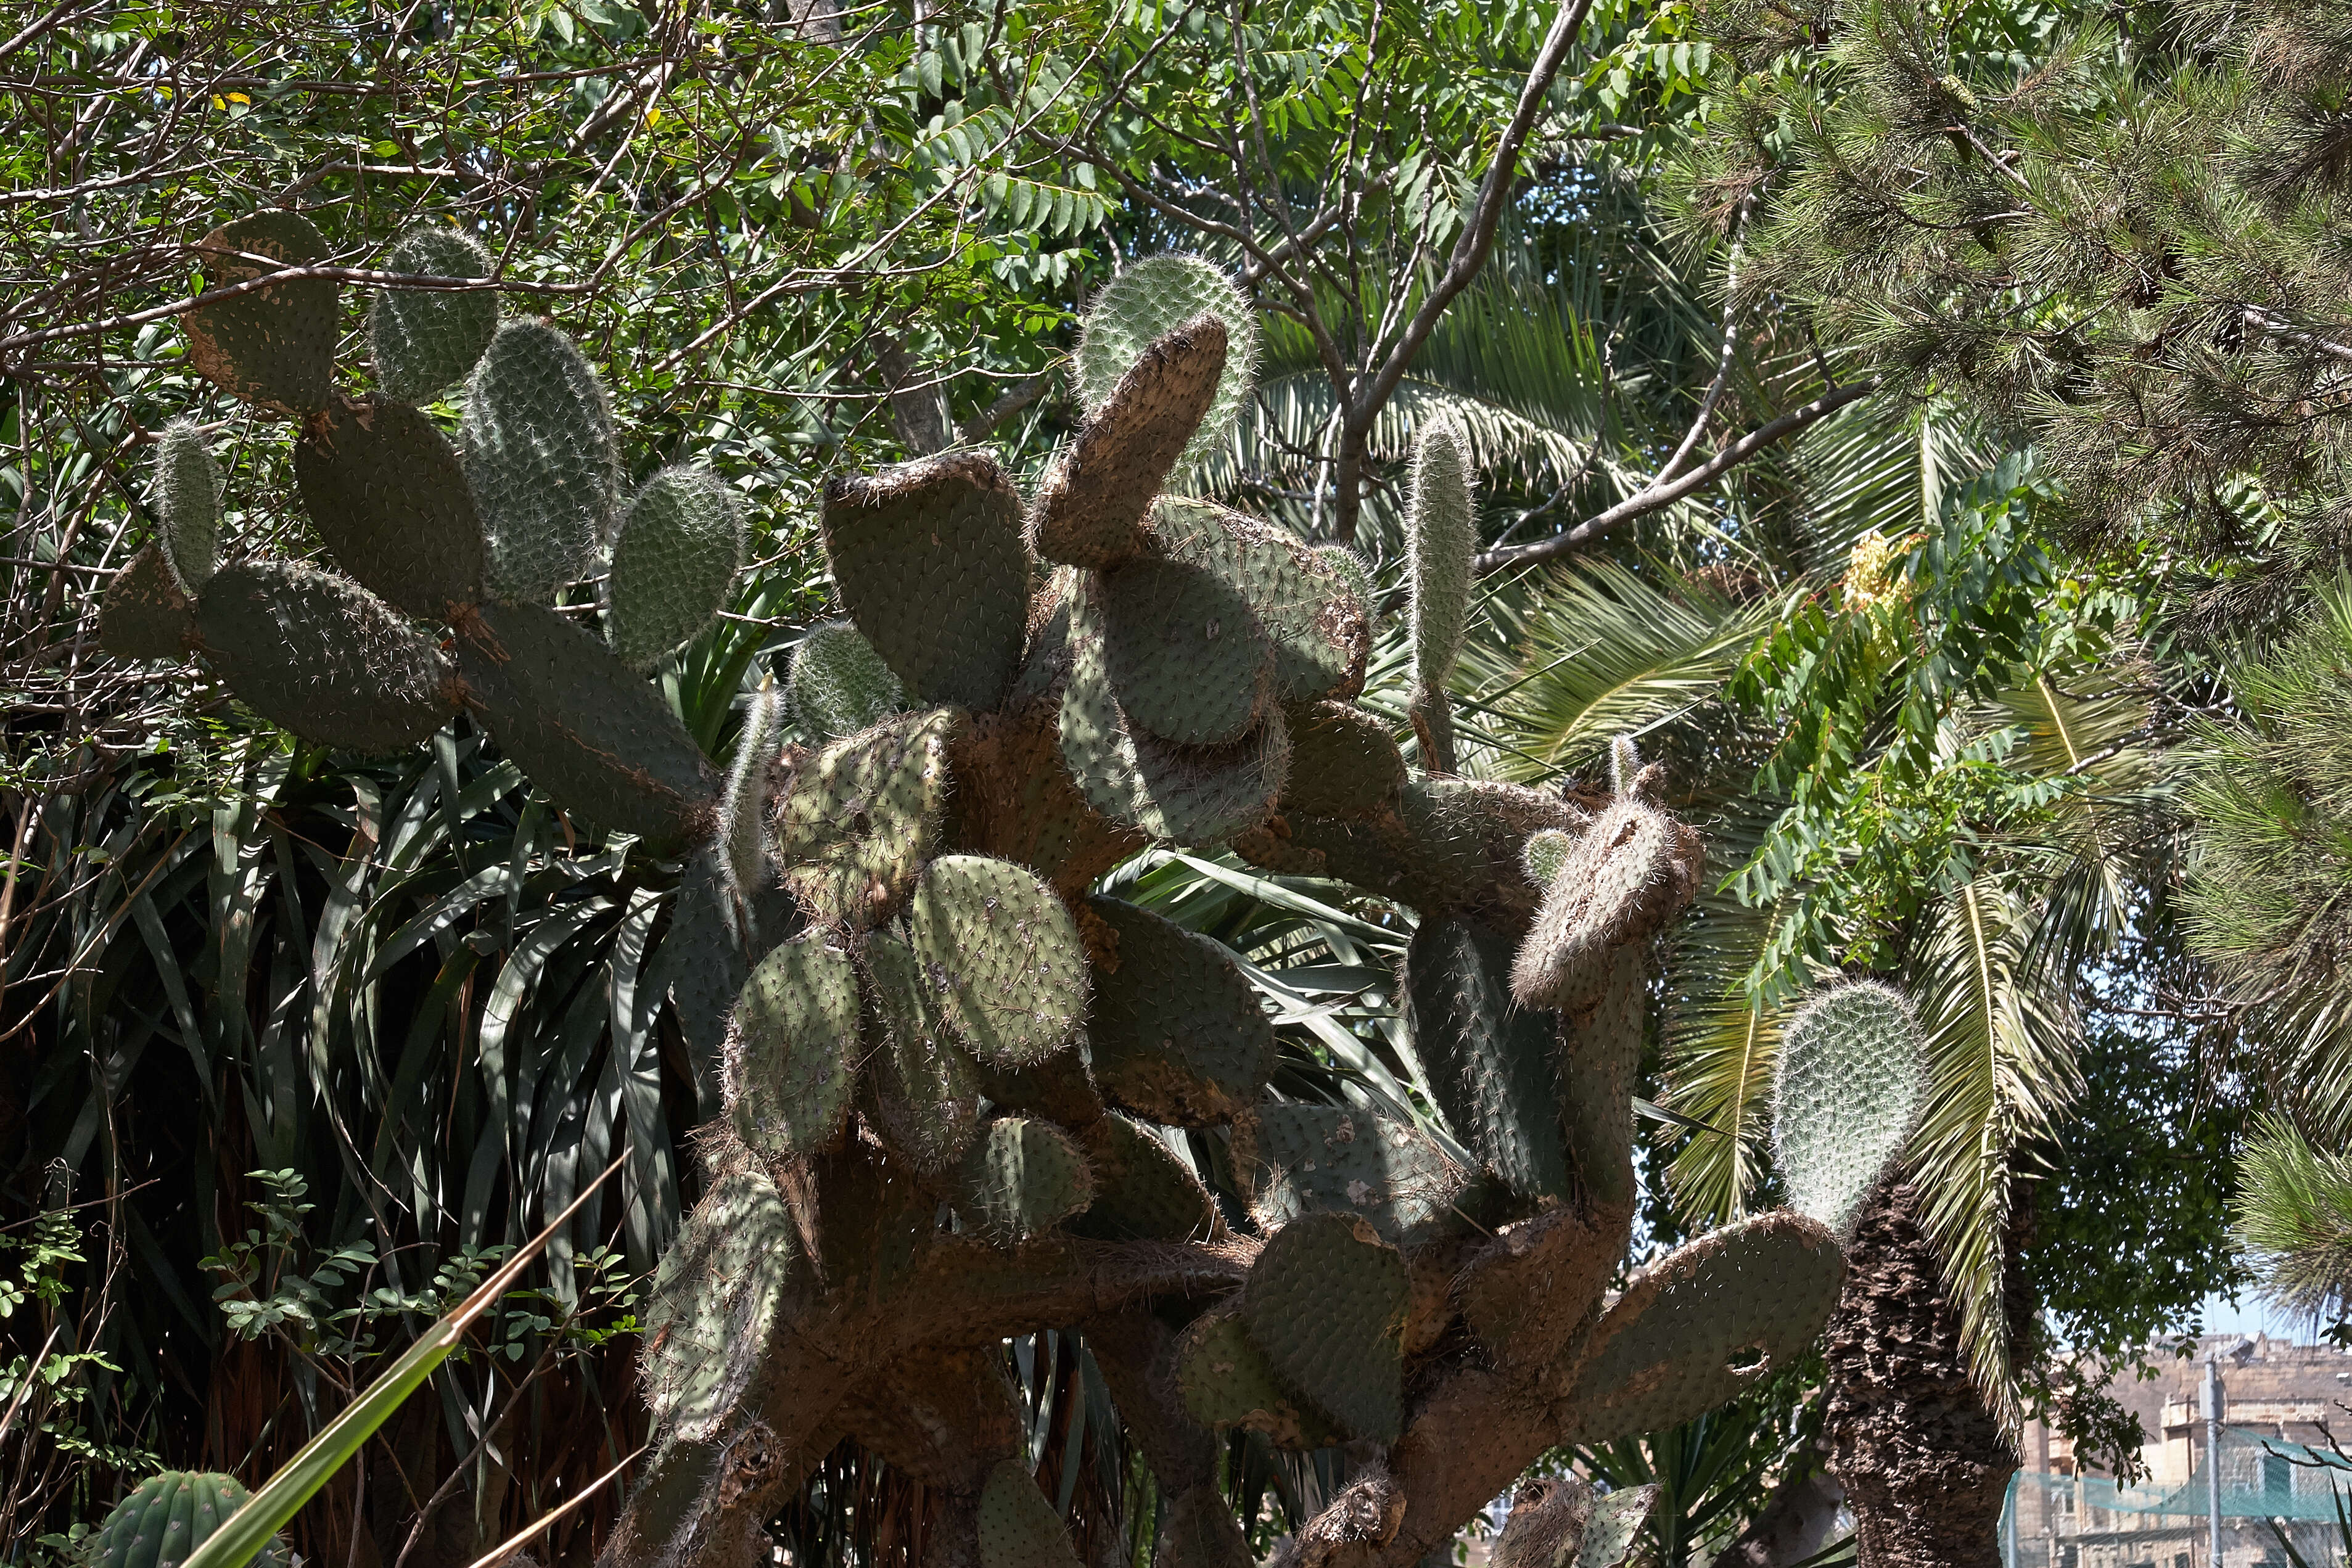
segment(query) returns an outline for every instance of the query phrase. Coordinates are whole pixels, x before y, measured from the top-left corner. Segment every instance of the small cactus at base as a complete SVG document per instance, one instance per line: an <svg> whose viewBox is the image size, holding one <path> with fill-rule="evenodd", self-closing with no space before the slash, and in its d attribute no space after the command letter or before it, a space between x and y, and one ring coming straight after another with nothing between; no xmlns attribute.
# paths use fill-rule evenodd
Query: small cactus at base
<svg viewBox="0 0 2352 1568"><path fill-rule="evenodd" d="M111 1511L82 1547L82 1568L177 1568L248 1500L247 1489L232 1477L221 1473L165 1471L148 1477ZM281 1543L274 1539L252 1562L256 1568L284 1568L288 1556Z"/></svg>

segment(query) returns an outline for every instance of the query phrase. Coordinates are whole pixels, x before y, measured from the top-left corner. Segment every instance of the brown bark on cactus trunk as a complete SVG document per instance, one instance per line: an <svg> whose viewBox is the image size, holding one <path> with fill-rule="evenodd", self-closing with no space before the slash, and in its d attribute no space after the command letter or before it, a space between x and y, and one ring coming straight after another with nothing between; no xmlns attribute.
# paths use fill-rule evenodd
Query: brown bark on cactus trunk
<svg viewBox="0 0 2352 1568"><path fill-rule="evenodd" d="M1854 1515L1860 1568L1990 1568L2000 1561L1998 1527L2005 1493L2020 1458L1971 1379L1962 1343L1960 1312L1943 1286L1938 1251L1920 1227L1921 1197L1908 1184L1883 1186L1864 1211L1847 1248L1848 1270L1839 1303L1824 1337L1829 1463ZM2013 1291L2009 1305L2014 1343L2021 1303Z"/></svg>

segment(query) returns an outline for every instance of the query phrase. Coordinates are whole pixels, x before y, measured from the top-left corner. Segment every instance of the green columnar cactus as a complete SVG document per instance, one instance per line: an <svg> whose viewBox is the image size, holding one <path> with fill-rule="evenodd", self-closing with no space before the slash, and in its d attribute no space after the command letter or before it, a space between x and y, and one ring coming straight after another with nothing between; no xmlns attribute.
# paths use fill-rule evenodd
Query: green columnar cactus
<svg viewBox="0 0 2352 1568"><path fill-rule="evenodd" d="M1410 711L1426 769L1450 773L1454 766L1450 706L1445 692L1466 631L1472 561L1476 543L1469 458L1457 432L1450 424L1437 423L1423 433L1415 447L1408 515L1411 627L1415 680Z"/></svg>
<svg viewBox="0 0 2352 1568"><path fill-rule="evenodd" d="M371 344L379 389L386 398L412 404L430 401L470 373L498 330L499 316L497 294L485 290L387 289L377 294L368 319ZM405 232L384 254L383 270L413 276L488 278L495 268L488 250L474 235L437 224L422 224Z"/></svg>
<svg viewBox="0 0 2352 1568"><path fill-rule="evenodd" d="M197 593L217 569L224 477L209 452L200 426L186 419L167 423L157 439L154 484L154 507L160 525L157 539L174 580L184 595Z"/></svg>
<svg viewBox="0 0 2352 1568"><path fill-rule="evenodd" d="M1774 1155L1790 1189L1790 1206L1845 1237L1871 1191L1904 1150L1925 1108L1928 1092L1925 1045L1916 1014L1903 995L1878 982L1855 981L1822 991L1806 1001L1785 1026L1775 1073Z"/></svg>
<svg viewBox="0 0 2352 1568"><path fill-rule="evenodd" d="M847 623L812 632L791 669L792 742L773 681L754 698L723 781L640 670L696 629L733 577L731 534L699 478L656 477L614 548L604 634L551 598L587 570L611 515L621 460L603 394L575 348L543 322L507 321L467 374L460 460L421 411L318 385L288 395L283 359L221 360L223 385L307 413L295 461L320 535L343 570L242 560L185 591L152 544L108 591L104 641L128 656L195 657L256 708L317 740L390 747L463 715L562 808L688 865L656 956L679 999L740 986L719 1043L724 1112L698 1140L709 1182L656 1282L644 1363L659 1444L606 1558L717 1568L782 1504L803 1463L845 1434L940 1489L941 1561L1034 1563L1069 1556L1059 1516L1011 1452L1002 1404L962 1386L1007 1335L1053 1326L1084 1333L1131 1437L1185 1519L1170 1568L1244 1568L1242 1531L1212 1515L1222 1429L1244 1427L1292 1450L1348 1445L1355 1478L1301 1541L1372 1568L1415 1564L1546 1450L1703 1410L1804 1344L1836 1293L1841 1243L1819 1217L1776 1213L1673 1252L1607 1301L1633 1219L1631 1092L1645 1025L1644 946L1696 890L1701 848L1626 746L1601 804L1448 773L1444 681L1467 610L1468 476L1449 436L1423 442L1415 497L1416 772L1362 692L1374 605L1360 562L1169 486L1182 460L1245 396L1255 324L1213 267L1150 263L1113 282L1085 336L1086 421L1037 495L1024 498L988 453L960 452L829 486L821 528ZM1098 891L1103 875L1151 844L1233 852L1267 872L1344 882L1415 930L1402 981L1411 1038L1444 1127L1295 1098L1245 966L1224 946ZM1873 1058L1801 1050L1783 1113L1828 1103ZM216 347L293 342L258 306L201 324ZM253 297L299 314L310 296L283 289ZM1192 1160L1222 1148L1213 1198Z"/></svg>
<svg viewBox="0 0 2352 1568"><path fill-rule="evenodd" d="M110 1512L85 1546L83 1561L92 1568L177 1568L248 1499L247 1489L230 1475L166 1470L148 1478ZM281 1568L288 1554L275 1540L254 1562L257 1568Z"/></svg>

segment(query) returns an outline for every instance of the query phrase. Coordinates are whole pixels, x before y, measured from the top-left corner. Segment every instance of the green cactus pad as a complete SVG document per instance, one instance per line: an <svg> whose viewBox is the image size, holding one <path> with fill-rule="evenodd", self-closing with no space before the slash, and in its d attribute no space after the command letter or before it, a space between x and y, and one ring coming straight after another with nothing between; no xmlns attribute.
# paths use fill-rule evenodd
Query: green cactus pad
<svg viewBox="0 0 2352 1568"><path fill-rule="evenodd" d="M707 470L677 465L656 475L637 491L614 540L606 598L608 633L615 650L630 666L645 672L700 634L728 601L742 558L743 525L733 490Z"/></svg>
<svg viewBox="0 0 2352 1568"><path fill-rule="evenodd" d="M1408 1270L1402 1255L1360 1217L1320 1213L1301 1215L1270 1236L1251 1270L1241 1296L1243 1322L1277 1373L1353 1437L1377 1442L1394 1442L1402 1421L1402 1340L1410 1291Z"/></svg>
<svg viewBox="0 0 2352 1568"><path fill-rule="evenodd" d="M196 624L191 602L177 583L159 545L151 543L136 553L109 581L100 611L100 647L114 657L130 660L184 660L197 639Z"/></svg>
<svg viewBox="0 0 2352 1568"><path fill-rule="evenodd" d="M1227 330L1217 316L1206 315L1179 325L1150 345L1121 376L1045 481L1031 514L1027 536L1040 559L1097 570L1118 565L1145 547L1150 507L1215 396L1226 360Z"/></svg>
<svg viewBox="0 0 2352 1568"><path fill-rule="evenodd" d="M1204 1241L1216 1239L1223 1229L1215 1201L1187 1165L1155 1134L1119 1114L1096 1116L1077 1136L1095 1181L1095 1197L1085 1212L1066 1225L1071 1234L1108 1240Z"/></svg>
<svg viewBox="0 0 2352 1568"><path fill-rule="evenodd" d="M976 1068L950 1037L938 1018L920 967L906 940L891 930L876 930L865 937L863 957L880 1040L870 1056L869 1092L874 1122L887 1145L921 1176L933 1176L955 1166L970 1146L979 1124L979 1077Z"/></svg>
<svg viewBox="0 0 2352 1568"><path fill-rule="evenodd" d="M1324 570L1346 588L1363 611L1368 622L1376 612L1378 596L1370 568L1360 553L1345 545L1328 544L1314 547L1314 553Z"/></svg>
<svg viewBox="0 0 2352 1568"><path fill-rule="evenodd" d="M1014 1069L976 1062L982 1094L992 1104L1003 1110L1036 1114L1067 1127L1085 1127L1104 1114L1105 1106L1092 1078L1081 1033L1078 1049L1066 1050L1033 1066Z"/></svg>
<svg viewBox="0 0 2352 1568"><path fill-rule="evenodd" d="M793 653L786 685L792 708L803 731L815 741L853 737L904 707L903 685L856 627L847 621L834 621L812 627Z"/></svg>
<svg viewBox="0 0 2352 1568"><path fill-rule="evenodd" d="M1869 1192L1906 1148L1929 1094L1926 1048L1917 1018L1905 997L1881 983L1864 981L1841 985L1808 999L1782 1032L1776 1074L1773 1134L1775 1160L1788 1186L1790 1207L1844 1236L1849 1231Z"/></svg>
<svg viewBox="0 0 2352 1568"><path fill-rule="evenodd" d="M1095 1198L1095 1181L1085 1156L1068 1134L1052 1123L1035 1117L1001 1117L983 1127L956 1169L954 1207L965 1221L1001 1241L1016 1243L1043 1234L1063 1220L1084 1211Z"/></svg>
<svg viewBox="0 0 2352 1568"><path fill-rule="evenodd" d="M339 315L338 285L330 278L291 279L201 306L182 317L191 368L234 396L259 407L299 418L325 407L331 387ZM321 263L330 251L324 237L305 215L289 210L271 210L239 218L208 234L196 247L205 266L206 290L245 283L287 267ZM270 258L269 263L247 259L247 255Z"/></svg>
<svg viewBox="0 0 2352 1568"><path fill-rule="evenodd" d="M215 573L197 602L196 621L205 651L238 698L276 724L318 743L374 753L404 751L440 727L457 711L451 664L437 646L373 594L344 578L298 563L262 559L233 566Z"/></svg>
<svg viewBox="0 0 2352 1568"><path fill-rule="evenodd" d="M1621 1568L1633 1557L1639 1534L1655 1506L1662 1489L1657 1483L1619 1488L1594 1499L1592 1513L1572 1563L1556 1564L1553 1568Z"/></svg>
<svg viewBox="0 0 2352 1568"><path fill-rule="evenodd" d="M1561 1021L1559 1077L1560 1124L1566 1134L1570 1166L1586 1197L1612 1207L1630 1206L1634 1200L1631 1119L1626 1113L1643 1050L1646 1009L1644 958L1636 949L1623 948L1617 951L1598 1000L1582 1013Z"/></svg>
<svg viewBox="0 0 2352 1568"><path fill-rule="evenodd" d="M1190 746L1230 745L1264 720L1272 706L1274 656L1249 605L1234 585L1196 565L1149 557L1101 575L1093 601L1098 607L1106 666L1121 709L1129 722L1169 742Z"/></svg>
<svg viewBox="0 0 2352 1568"><path fill-rule="evenodd" d="M248 1500L248 1490L232 1476L215 1472L164 1471L146 1478L108 1514L82 1548L82 1568L176 1568ZM275 1537L250 1561L251 1568L282 1568L288 1558L281 1541Z"/></svg>
<svg viewBox="0 0 2352 1568"><path fill-rule="evenodd" d="M738 1156L689 1213L657 1267L646 1313L640 1379L656 1429L688 1441L705 1441L720 1430L763 1361L798 1256L793 1223L773 1183L754 1161Z"/></svg>
<svg viewBox="0 0 2352 1568"><path fill-rule="evenodd" d="M1328 817L1348 817L1395 803L1407 775L1402 753L1383 725L1369 714L1346 703L1328 701L1292 710L1286 716L1291 741L1291 761L1279 804L1281 810Z"/></svg>
<svg viewBox="0 0 2352 1568"><path fill-rule="evenodd" d="M1107 897L1093 897L1088 905L1117 936L1117 966L1099 967L1088 1030L1096 1078L1109 1103L1164 1124L1197 1126L1225 1123L1256 1101L1276 1065L1276 1038L1255 991L1221 945L1134 905Z"/></svg>
<svg viewBox="0 0 2352 1568"><path fill-rule="evenodd" d="M770 886L765 810L771 770L781 746L781 710L783 695L765 679L748 707L720 800L718 840L722 848L728 882L747 899Z"/></svg>
<svg viewBox="0 0 2352 1568"><path fill-rule="evenodd" d="M1397 1246L1419 1246L1457 1229L1462 1222L1458 1209L1470 1204L1471 1175L1431 1139L1402 1120L1381 1117L1359 1108L1298 1103L1269 1103L1235 1118L1230 1145L1233 1168L1261 1228L1275 1230L1301 1215L1319 1212L1362 1218L1386 1240Z"/></svg>
<svg viewBox="0 0 2352 1568"><path fill-rule="evenodd" d="M1424 917L1408 950L1405 978L1405 1012L1416 1050L1428 1071L1431 1092L1462 1142L1512 1191L1531 1199L1565 1196L1569 1181L1568 1153L1559 1120L1555 1071L1556 1025L1549 1014L1513 1003L1508 980L1513 941L1454 917Z"/></svg>
<svg viewBox="0 0 2352 1568"><path fill-rule="evenodd" d="M1634 1274L1584 1343L1565 1402L1560 1444L1591 1444L1671 1427L1720 1406L1813 1342L1834 1307L1844 1275L1844 1257L1829 1231L1815 1220L1780 1210L1736 1223L1693 1241Z"/></svg>
<svg viewBox="0 0 2352 1568"><path fill-rule="evenodd" d="M471 705L481 713L499 745L556 803L604 827L638 834L658 847L700 842L716 829L718 783L702 752L656 689L626 669L599 638L542 606L490 601L479 605L460 628L457 653Z"/></svg>
<svg viewBox="0 0 2352 1568"><path fill-rule="evenodd" d="M569 337L543 320L521 318L502 323L468 379L461 434L465 472L485 537L489 586L510 602L545 604L587 570L614 512L620 476L613 420L606 393L592 367Z"/></svg>
<svg viewBox="0 0 2352 1568"><path fill-rule="evenodd" d="M1056 1509L1018 1459L1007 1458L994 1466L982 1488L977 1506L979 1568L1080 1568L1080 1560Z"/></svg>
<svg viewBox="0 0 2352 1568"><path fill-rule="evenodd" d="M337 396L327 411L309 423L293 453L297 480L314 528L346 572L406 613L444 622L481 598L486 561L481 528L457 455L426 415L405 404L377 399L357 402Z"/></svg>
<svg viewBox="0 0 2352 1568"><path fill-rule="evenodd" d="M949 1027L983 1062L1016 1069L1043 1061L1069 1044L1087 1010L1087 966L1071 914L1046 886L1024 866L980 855L943 856L926 866L915 888L909 919L912 945Z"/></svg>
<svg viewBox="0 0 2352 1568"><path fill-rule="evenodd" d="M1082 583L1072 605L1072 665L1058 719L1063 761L1089 804L1106 818L1131 824L1156 840L1199 845L1217 844L1264 822L1286 775L1289 752L1288 734L1278 712L1269 713L1257 729L1229 747L1200 747L1175 746L1128 724L1116 698L1106 664L1101 629L1091 593Z"/></svg>
<svg viewBox="0 0 2352 1568"><path fill-rule="evenodd" d="M992 456L961 452L868 476L834 481L826 490L821 526L836 584L851 618L917 703L957 705L977 712L995 707L1012 684L1024 650L1031 565L1021 534L1019 498Z"/></svg>
<svg viewBox="0 0 2352 1568"><path fill-rule="evenodd" d="M1514 962L1510 987L1521 1005L1574 1013L1591 1004L1603 983L1615 949L1645 941L1696 893L1700 866L1698 842L1661 810L1638 800L1621 798L1601 812L1578 838L1545 889L1543 904Z"/></svg>
<svg viewBox="0 0 2352 1568"><path fill-rule="evenodd" d="M1342 578L1326 567L1313 550L1276 528L1208 503L1168 497L1154 507L1154 530L1166 556L1200 566L1233 584L1245 599L1274 647L1276 695L1283 704L1299 704L1328 697L1351 697L1361 690L1370 647L1370 624L1363 605Z"/></svg>
<svg viewBox="0 0 2352 1568"><path fill-rule="evenodd" d="M860 1021L858 981L851 958L824 928L813 928L772 950L754 967L735 1008L724 1059L726 1097L734 1128L751 1150L770 1160L803 1158L830 1144L842 1131L851 1103Z"/></svg>
<svg viewBox="0 0 2352 1568"><path fill-rule="evenodd" d="M1578 834L1558 829L1546 829L1530 835L1523 847L1522 861L1529 882L1539 889L1549 889L1556 880L1577 840Z"/></svg>
<svg viewBox="0 0 2352 1568"><path fill-rule="evenodd" d="M186 594L197 594L217 568L224 476L209 451L201 429L193 421L176 420L166 425L157 438L153 486L154 508L160 524L157 538L176 582Z"/></svg>
<svg viewBox="0 0 2352 1568"><path fill-rule="evenodd" d="M379 290L370 310L369 329L378 383L386 397L408 403L427 402L469 374L495 335L500 316L497 293L489 290L454 290L393 287ZM401 235L385 253L381 270L393 273L446 277L490 277L495 267L488 251L470 234L438 224L420 224Z"/></svg>
<svg viewBox="0 0 2352 1568"><path fill-rule="evenodd" d="M1076 362L1078 395L1090 414L1103 411L1121 382L1151 347L1175 329L1205 315L1215 316L1225 327L1223 363L1213 395L1179 460L1193 463L1221 446L1229 436L1254 389L1259 337L1255 310L1223 269L1201 257L1171 254L1144 258L1123 268L1100 290L1086 313Z"/></svg>
<svg viewBox="0 0 2352 1568"><path fill-rule="evenodd" d="M950 786L949 748L965 716L951 707L893 717L851 738L829 745L802 765L772 819L774 854L784 869L784 883L816 916L864 928L879 925L905 902L924 862L937 851Z"/></svg>
<svg viewBox="0 0 2352 1568"><path fill-rule="evenodd" d="M1180 1401L1195 1421L1213 1429L1238 1427L1264 1432L1276 1448L1306 1452L1338 1444L1343 1436L1322 1413L1286 1384L1249 1334L1237 1310L1228 1305L1205 1312L1184 1330L1171 1348L1173 1376Z"/></svg>

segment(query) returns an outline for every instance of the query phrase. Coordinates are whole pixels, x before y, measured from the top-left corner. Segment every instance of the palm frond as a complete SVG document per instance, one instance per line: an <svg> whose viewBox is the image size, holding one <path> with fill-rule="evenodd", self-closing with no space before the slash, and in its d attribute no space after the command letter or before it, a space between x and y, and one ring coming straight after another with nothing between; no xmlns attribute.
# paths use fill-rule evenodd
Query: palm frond
<svg viewBox="0 0 2352 1568"><path fill-rule="evenodd" d="M2352 1306L2352 1157L2315 1149L2284 1116L2262 1117L2240 1160L2241 1190L2235 1207L2233 1235L2260 1275L2263 1294L2296 1316L2342 1318Z"/></svg>

